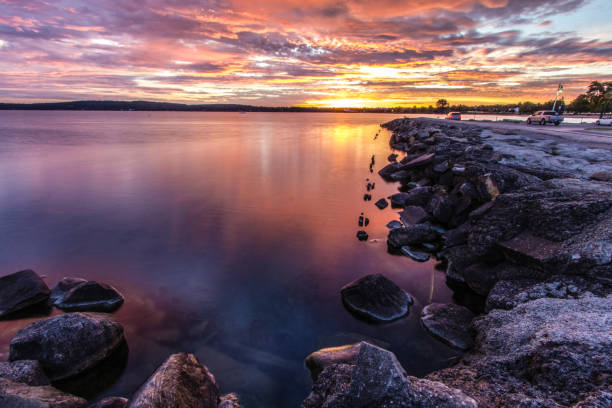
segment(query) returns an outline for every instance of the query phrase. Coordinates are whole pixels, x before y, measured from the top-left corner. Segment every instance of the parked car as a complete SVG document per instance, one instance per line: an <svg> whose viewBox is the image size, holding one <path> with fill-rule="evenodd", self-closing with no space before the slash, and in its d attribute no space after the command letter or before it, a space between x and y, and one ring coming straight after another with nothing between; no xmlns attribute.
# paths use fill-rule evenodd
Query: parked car
<svg viewBox="0 0 612 408"><path fill-rule="evenodd" d="M459 112L449 112L446 117L447 120L461 120L461 113Z"/></svg>
<svg viewBox="0 0 612 408"><path fill-rule="evenodd" d="M528 117L526 121L528 125L535 123L542 125L546 125L548 123L552 123L557 127L564 119L564 114L558 114L554 111L538 111Z"/></svg>
<svg viewBox="0 0 612 408"><path fill-rule="evenodd" d="M594 123L598 126L612 126L612 117L608 118L600 118Z"/></svg>

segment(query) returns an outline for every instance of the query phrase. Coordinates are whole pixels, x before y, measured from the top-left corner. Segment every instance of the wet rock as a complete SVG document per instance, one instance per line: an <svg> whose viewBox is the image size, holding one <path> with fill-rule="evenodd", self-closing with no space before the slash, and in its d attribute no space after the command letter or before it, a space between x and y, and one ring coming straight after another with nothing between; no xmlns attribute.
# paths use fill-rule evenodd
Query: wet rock
<svg viewBox="0 0 612 408"><path fill-rule="evenodd" d="M426 252L419 251L409 246L404 246L400 248L402 253L403 254L418 262L425 262L429 260L430 258L430 254Z"/></svg>
<svg viewBox="0 0 612 408"><path fill-rule="evenodd" d="M404 204L405 200L409 195L409 193L402 192L398 193L397 193L390 196L389 199L393 208L400 208L404 207Z"/></svg>
<svg viewBox="0 0 612 408"><path fill-rule="evenodd" d="M386 180L390 180L390 176L394 173L400 170L401 170L402 165L398 163L394 162L394 163L389 164L382 168L378 173L382 178Z"/></svg>
<svg viewBox="0 0 612 408"><path fill-rule="evenodd" d="M429 214L420 206L409 205L404 208L404 210L399 213L401 221L407 226L424 223L429 217Z"/></svg>
<svg viewBox="0 0 612 408"><path fill-rule="evenodd" d="M78 283L72 287L55 301L54 305L59 308L65 311L83 311L106 312L111 312L116 310L123 304L124 300L123 296L113 287L109 285L92 281Z"/></svg>
<svg viewBox="0 0 612 408"><path fill-rule="evenodd" d="M15 382L4 378L0 378L0 406L8 408L85 408L87 404L87 400L68 394L66 394L50 386L31 386L23 383Z"/></svg>
<svg viewBox="0 0 612 408"><path fill-rule="evenodd" d="M390 230L387 240L389 247L397 249L406 246L420 244L435 241L439 235L430 224L416 224L400 228Z"/></svg>
<svg viewBox="0 0 612 408"><path fill-rule="evenodd" d="M124 342L123 327L109 315L94 313L70 313L37 321L28 325L17 332L10 343L9 360L38 360L41 364L51 381L65 379L81 373L97 365L111 354L119 346Z"/></svg>
<svg viewBox="0 0 612 408"><path fill-rule="evenodd" d="M50 383L39 362L34 360L18 360L20 361L8 362L0 362L0 378L5 378L15 382L23 383L34 386L45 385L49 385Z"/></svg>
<svg viewBox="0 0 612 408"><path fill-rule="evenodd" d="M210 408L217 407L219 391L214 378L207 368L201 364L193 354L179 353L170 356L136 392L129 403L128 408L165 408L169 407L186 408Z"/></svg>
<svg viewBox="0 0 612 408"><path fill-rule="evenodd" d="M408 376L393 353L365 342L340 348L324 349L317 352L320 356L327 354L323 359L327 362L318 375L312 375L316 379L311 393L302 404L302 408L343 407L397 408L402 407L441 408L477 407L476 402L456 389L452 389L441 383Z"/></svg>
<svg viewBox="0 0 612 408"><path fill-rule="evenodd" d="M364 201L371 201L372 197L372 195L370 194L366 194L368 193L364 194Z"/></svg>
<svg viewBox="0 0 612 408"><path fill-rule="evenodd" d="M233 393L219 397L219 401L218 408L240 408L240 404L239 399L237 395Z"/></svg>
<svg viewBox="0 0 612 408"><path fill-rule="evenodd" d="M395 320L402 317L408 313L410 305L413 305L413 299L403 290L393 282L380 274L375 274L366 276L348 284L341 289L341 294L343 302L348 310L359 317L376 322L385 322Z"/></svg>
<svg viewBox="0 0 612 408"><path fill-rule="evenodd" d="M444 224L447 224L453 216L457 200L454 197L447 194L435 194L427 204L427 212L431 214L438 221Z"/></svg>
<svg viewBox="0 0 612 408"><path fill-rule="evenodd" d="M50 304L52 304L62 297L71 289L80 284L87 282L87 280L80 278L68 277L64 277L53 287L50 294L49 299Z"/></svg>
<svg viewBox="0 0 612 408"><path fill-rule="evenodd" d="M396 162L398 155L394 153L393 153L389 155L387 159L388 159L389 162Z"/></svg>
<svg viewBox="0 0 612 408"><path fill-rule="evenodd" d="M419 187L415 188L408 192L404 199L404 206L416 206L425 207L430 201L434 194L434 188L425 186L427 187Z"/></svg>
<svg viewBox="0 0 612 408"><path fill-rule="evenodd" d="M386 227L390 229L399 228L400 228L403 226L401 222L394 220L386 224Z"/></svg>
<svg viewBox="0 0 612 408"><path fill-rule="evenodd" d="M428 153L420 156L414 159L407 163L402 165L402 169L413 169L421 167L428 165L433 162L433 161L435 154L433 153Z"/></svg>
<svg viewBox="0 0 612 408"><path fill-rule="evenodd" d="M612 173L604 171L597 171L592 174L589 178L593 180L609 182L612 181Z"/></svg>
<svg viewBox="0 0 612 408"><path fill-rule="evenodd" d="M368 235L366 231L362 230L361 230L357 232L357 236L358 240L362 241L366 241L368 239Z"/></svg>
<svg viewBox="0 0 612 408"><path fill-rule="evenodd" d="M433 303L426 306L422 311L421 320L425 328L431 335L450 346L462 350L467 350L473 346L473 338L469 328L474 315L470 310L462 306L454 304L449 304Z"/></svg>
<svg viewBox="0 0 612 408"><path fill-rule="evenodd" d="M433 171L437 173L445 173L450 167L449 163L446 159L445 161L439 163L433 166Z"/></svg>
<svg viewBox="0 0 612 408"><path fill-rule="evenodd" d="M128 403L128 399L120 397L108 397L96 403L89 405L88 408L125 408Z"/></svg>
<svg viewBox="0 0 612 408"><path fill-rule="evenodd" d="M23 270L0 278L0 317L6 316L10 314L24 309L30 306L36 305L46 301L50 294L50 290L41 278L33 270Z"/></svg>
<svg viewBox="0 0 612 408"><path fill-rule="evenodd" d="M384 209L389 205L386 199L384 198L380 198L375 204L380 210Z"/></svg>

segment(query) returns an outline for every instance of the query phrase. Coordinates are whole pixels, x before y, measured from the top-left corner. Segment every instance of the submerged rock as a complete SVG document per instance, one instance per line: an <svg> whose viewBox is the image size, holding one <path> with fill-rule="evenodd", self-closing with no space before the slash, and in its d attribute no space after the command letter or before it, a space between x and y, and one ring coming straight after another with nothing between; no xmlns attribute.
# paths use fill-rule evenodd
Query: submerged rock
<svg viewBox="0 0 612 408"><path fill-rule="evenodd" d="M436 338L451 346L461 350L467 350L473 346L473 338L469 328L474 315L470 310L462 306L454 304L449 304L433 303L426 306L422 311L421 320L426 330Z"/></svg>
<svg viewBox="0 0 612 408"><path fill-rule="evenodd" d="M430 258L430 254L426 252L419 251L409 246L402 246L401 249L402 254L403 254L418 262L425 262L429 260Z"/></svg>
<svg viewBox="0 0 612 408"><path fill-rule="evenodd" d="M8 315L12 313L40 303L46 301L50 294L50 290L42 279L33 270L23 270L0 278L0 317Z"/></svg>
<svg viewBox="0 0 612 408"><path fill-rule="evenodd" d="M380 274L366 276L348 284L341 289L342 300L348 310L360 317L377 322L382 322L391 321L400 318L408 313L410 305L413 303L413 299L403 290L393 282Z"/></svg>
<svg viewBox="0 0 612 408"><path fill-rule="evenodd" d="M402 223L396 220L393 220L386 224L386 226L387 228L392 229L396 228L400 228L403 226Z"/></svg>
<svg viewBox="0 0 612 408"><path fill-rule="evenodd" d="M214 377L205 366L201 365L193 354L179 353L170 356L136 392L129 403L128 408L168 408L172 407L181 408L217 408L219 393Z"/></svg>
<svg viewBox="0 0 612 408"><path fill-rule="evenodd" d="M108 397L96 403L89 405L88 408L125 408L128 403L128 399L120 397Z"/></svg>
<svg viewBox="0 0 612 408"><path fill-rule="evenodd" d="M375 204L380 210L384 209L389 205L386 199L384 198L380 198Z"/></svg>
<svg viewBox="0 0 612 408"><path fill-rule="evenodd" d="M80 278L68 277L64 277L52 288L49 299L50 304L52 304L56 301L62 297L71 289L80 284L87 282L87 280Z"/></svg>
<svg viewBox="0 0 612 408"><path fill-rule="evenodd" d="M0 407L7 408L85 408L87 404L87 400L68 394L64 393L50 386L32 386L2 378L0 378Z"/></svg>
<svg viewBox="0 0 612 408"><path fill-rule="evenodd" d="M17 382L23 383L34 386L46 385L50 384L49 380L44 372L40 363L35 360L17 360L19 361L7 362L0 362L0 378L5 378Z"/></svg>
<svg viewBox="0 0 612 408"><path fill-rule="evenodd" d="M368 239L368 235L366 231L362 230L361 230L357 232L357 236L358 240L362 241L366 241Z"/></svg>
<svg viewBox="0 0 612 408"><path fill-rule="evenodd" d="M398 228L390 230L388 237L388 245L393 248L399 249L400 247L435 241L439 237L439 233L429 224L417 224L404 227L405 228Z"/></svg>
<svg viewBox="0 0 612 408"><path fill-rule="evenodd" d="M359 408L390 408L409 407L432 408L477 408L476 402L458 390L450 388L441 383L408 376L393 353L368 343L362 342L353 345L320 350L307 358L317 371L321 369L318 374L312 373L315 380L311 393L302 404L302 408L344 407ZM314 366L312 361L319 361Z"/></svg>
<svg viewBox="0 0 612 408"><path fill-rule="evenodd" d="M111 312L116 310L123 304L124 300L123 296L113 287L109 285L92 281L78 283L61 296L55 300L55 306L65 311L83 311L106 312Z"/></svg>
<svg viewBox="0 0 612 408"><path fill-rule="evenodd" d="M38 360L52 381L64 379L77 375L97 365L111 354L119 346L124 342L123 327L109 315L96 313L70 313L37 321L19 330L11 340L9 354L9 361L22 360Z"/></svg>

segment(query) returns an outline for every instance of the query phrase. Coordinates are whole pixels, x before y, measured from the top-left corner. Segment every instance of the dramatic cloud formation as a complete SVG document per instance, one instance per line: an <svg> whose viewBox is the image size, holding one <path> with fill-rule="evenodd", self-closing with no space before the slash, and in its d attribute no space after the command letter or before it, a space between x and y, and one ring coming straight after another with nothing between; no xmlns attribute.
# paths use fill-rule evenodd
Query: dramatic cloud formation
<svg viewBox="0 0 612 408"><path fill-rule="evenodd" d="M95 0L0 0L0 101L34 101L88 99L139 99L202 103L243 103L267 105L374 106L429 104L443 96L455 103L487 103L552 98L556 82L563 82L570 96L581 91L590 80L612 78L612 6L608 0L447 0L431 2L412 0L259 0Z"/></svg>

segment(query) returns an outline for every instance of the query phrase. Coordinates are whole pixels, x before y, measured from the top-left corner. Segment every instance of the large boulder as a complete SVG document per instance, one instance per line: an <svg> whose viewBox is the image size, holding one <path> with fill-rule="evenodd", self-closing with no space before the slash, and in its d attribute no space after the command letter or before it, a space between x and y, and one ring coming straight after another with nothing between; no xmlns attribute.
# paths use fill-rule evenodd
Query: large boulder
<svg viewBox="0 0 612 408"><path fill-rule="evenodd" d="M348 310L359 317L376 322L385 322L395 320L402 317L408 313L410 307L414 301L408 294L393 282L380 274L375 274L366 276L348 284L341 289L341 294L343 302Z"/></svg>
<svg viewBox="0 0 612 408"><path fill-rule="evenodd" d="M0 378L5 378L17 382L23 383L34 386L49 385L50 383L40 363L34 360L17 360L19 361L7 362L0 362Z"/></svg>
<svg viewBox="0 0 612 408"><path fill-rule="evenodd" d="M448 345L461 350L466 350L472 347L473 343L473 338L469 328L474 315L470 310L465 307L454 304L450 304L432 303L423 308L421 318L422 324L430 334Z"/></svg>
<svg viewBox="0 0 612 408"><path fill-rule="evenodd" d="M87 281L75 285L54 301L55 306L65 311L83 311L106 312L111 312L116 310L123 304L124 300L123 296L113 287L109 285L92 281Z"/></svg>
<svg viewBox="0 0 612 408"><path fill-rule="evenodd" d="M62 392L50 386L32 386L2 378L0 378L0 407L7 408L85 408L87 405L87 401L81 398L68 394Z"/></svg>
<svg viewBox="0 0 612 408"><path fill-rule="evenodd" d="M509 407L517 406L517 401L533 400L533 406L552 407L572 405L579 402L584 396L605 389L612 361L612 333L609 328L612 317L612 295L605 297L587 296L577 299L542 298L517 305L513 310L491 310L489 314L474 320L473 326L477 332L474 351L464 357L461 363L450 368L433 373L428 377L460 389L477 399L482 406Z"/></svg>
<svg viewBox="0 0 612 408"><path fill-rule="evenodd" d="M52 382L75 376L97 365L112 354L125 341L123 327L109 315L96 313L70 313L37 321L19 330L11 340L9 354L10 361L31 359L39 361Z"/></svg>
<svg viewBox="0 0 612 408"><path fill-rule="evenodd" d="M313 374L314 382L311 394L303 401L302 408L342 407L361 408L393 408L398 407L433 408L444 408L477 407L476 402L458 390L450 388L441 383L408 376L394 354L386 350L365 342L354 345L320 350L314 355L309 356L307 360L321 360L315 366L317 371L322 366L323 368L317 375Z"/></svg>
<svg viewBox="0 0 612 408"><path fill-rule="evenodd" d="M214 377L205 366L201 365L193 354L179 353L170 356L136 392L129 403L128 408L217 408L219 393Z"/></svg>
<svg viewBox="0 0 612 408"><path fill-rule="evenodd" d="M403 228L397 228L390 230L387 241L390 248L400 249L403 246L415 245L434 241L438 239L439 233L429 224L413 224L415 225L410 225Z"/></svg>
<svg viewBox="0 0 612 408"><path fill-rule="evenodd" d="M50 290L42 279L33 270L23 270L0 278L0 317L2 317L23 309L40 303L46 301L50 294Z"/></svg>

